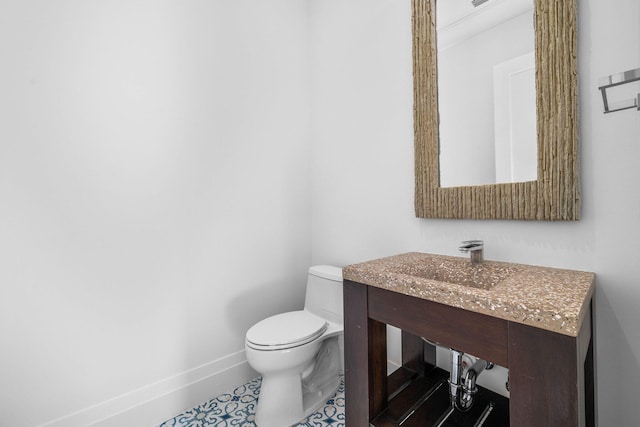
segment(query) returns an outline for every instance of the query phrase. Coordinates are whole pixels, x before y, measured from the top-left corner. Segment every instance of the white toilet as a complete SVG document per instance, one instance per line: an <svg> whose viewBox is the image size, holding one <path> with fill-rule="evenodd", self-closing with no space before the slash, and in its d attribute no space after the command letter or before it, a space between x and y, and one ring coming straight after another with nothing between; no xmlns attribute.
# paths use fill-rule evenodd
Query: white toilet
<svg viewBox="0 0 640 427"><path fill-rule="evenodd" d="M304 309L276 315L263 320L251 327L246 334L245 346L248 363L262 375L262 383L256 411L256 423L258 427L286 427L300 421L326 402L338 388L343 367L343 293L341 268L330 266L314 266L309 269L308 274Z"/></svg>

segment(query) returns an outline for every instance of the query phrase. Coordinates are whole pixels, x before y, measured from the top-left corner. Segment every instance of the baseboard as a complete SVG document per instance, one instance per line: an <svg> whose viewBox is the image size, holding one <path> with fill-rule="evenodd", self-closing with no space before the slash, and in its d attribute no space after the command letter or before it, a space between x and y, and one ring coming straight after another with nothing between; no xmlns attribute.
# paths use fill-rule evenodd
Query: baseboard
<svg viewBox="0 0 640 427"><path fill-rule="evenodd" d="M245 351L243 350L163 380L140 388L44 424L39 427L153 427L179 414L185 410L194 407L247 382L258 375L247 363Z"/></svg>
<svg viewBox="0 0 640 427"><path fill-rule="evenodd" d="M401 365L394 362L395 361L387 360L387 372L388 376L390 374L399 368L400 368Z"/></svg>

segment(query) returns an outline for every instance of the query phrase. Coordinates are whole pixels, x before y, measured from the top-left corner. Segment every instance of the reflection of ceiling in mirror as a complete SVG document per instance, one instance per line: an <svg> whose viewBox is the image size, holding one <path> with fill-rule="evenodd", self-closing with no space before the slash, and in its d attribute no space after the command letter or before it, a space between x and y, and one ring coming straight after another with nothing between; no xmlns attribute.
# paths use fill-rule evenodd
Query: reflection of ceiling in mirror
<svg viewBox="0 0 640 427"><path fill-rule="evenodd" d="M500 23L533 9L533 0L490 0L477 7L473 6L471 0L437 0L437 9L438 49L441 51L474 35L495 26Z"/></svg>

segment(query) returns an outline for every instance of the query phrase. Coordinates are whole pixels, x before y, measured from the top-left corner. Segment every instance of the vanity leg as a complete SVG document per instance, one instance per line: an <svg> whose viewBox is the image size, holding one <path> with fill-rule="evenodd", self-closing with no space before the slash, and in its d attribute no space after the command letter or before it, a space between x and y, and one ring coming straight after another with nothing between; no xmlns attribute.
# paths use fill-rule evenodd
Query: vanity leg
<svg viewBox="0 0 640 427"><path fill-rule="evenodd" d="M402 366L407 369L421 376L425 373L424 353L423 340L417 336L404 331L401 332L402 348Z"/></svg>
<svg viewBox="0 0 640 427"><path fill-rule="evenodd" d="M403 330L402 333L402 363L403 367L412 371L421 376L428 372L436 366L436 347L426 342L420 337Z"/></svg>
<svg viewBox="0 0 640 427"><path fill-rule="evenodd" d="M596 391L595 368L594 342L595 340L594 325L594 321L593 317L595 312L594 307L595 299L592 299L590 307L591 311L587 318L590 323L588 327L590 331L589 337L584 337L584 339L588 339L588 344L586 352L584 365L585 385L585 405L586 427L597 427L597 414L595 401Z"/></svg>
<svg viewBox="0 0 640 427"><path fill-rule="evenodd" d="M585 416L586 418L585 423L586 427L596 427L595 384L593 348L593 338L589 343L584 366L584 371L585 379L584 377L585 397Z"/></svg>
<svg viewBox="0 0 640 427"><path fill-rule="evenodd" d="M591 334L591 319L585 319L582 330L578 337L571 337L516 323L509 323L510 416L510 425L525 427L582 427L586 426L585 407L585 365Z"/></svg>
<svg viewBox="0 0 640 427"><path fill-rule="evenodd" d="M345 401L347 402L345 410L345 425L352 427L369 427L369 422L387 406L387 377L386 324L368 318L367 307L367 286L346 280L343 285L344 299L345 371Z"/></svg>
<svg viewBox="0 0 640 427"><path fill-rule="evenodd" d="M369 418L367 422L377 417L387 406L388 391L387 372L386 324L377 321L372 319L368 319L368 327L369 343L368 347L369 359L369 364L368 368L369 374Z"/></svg>

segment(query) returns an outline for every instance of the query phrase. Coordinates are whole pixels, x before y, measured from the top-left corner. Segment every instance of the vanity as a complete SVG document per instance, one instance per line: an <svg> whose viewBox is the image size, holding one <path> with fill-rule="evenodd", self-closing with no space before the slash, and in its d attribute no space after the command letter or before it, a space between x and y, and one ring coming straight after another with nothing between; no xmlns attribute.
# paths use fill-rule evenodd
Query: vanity
<svg viewBox="0 0 640 427"><path fill-rule="evenodd" d="M350 427L389 426L455 426L470 425L533 427L595 426L595 401L592 301L595 284L594 273L490 261L474 264L465 258L413 252L347 266L343 270L344 286L345 381L346 425ZM478 392L477 400L469 413L455 413L443 420L443 415L450 407L446 372L436 367L434 343L473 355L509 369L509 399L483 389ZM402 367L387 376L386 324L402 329Z"/></svg>

